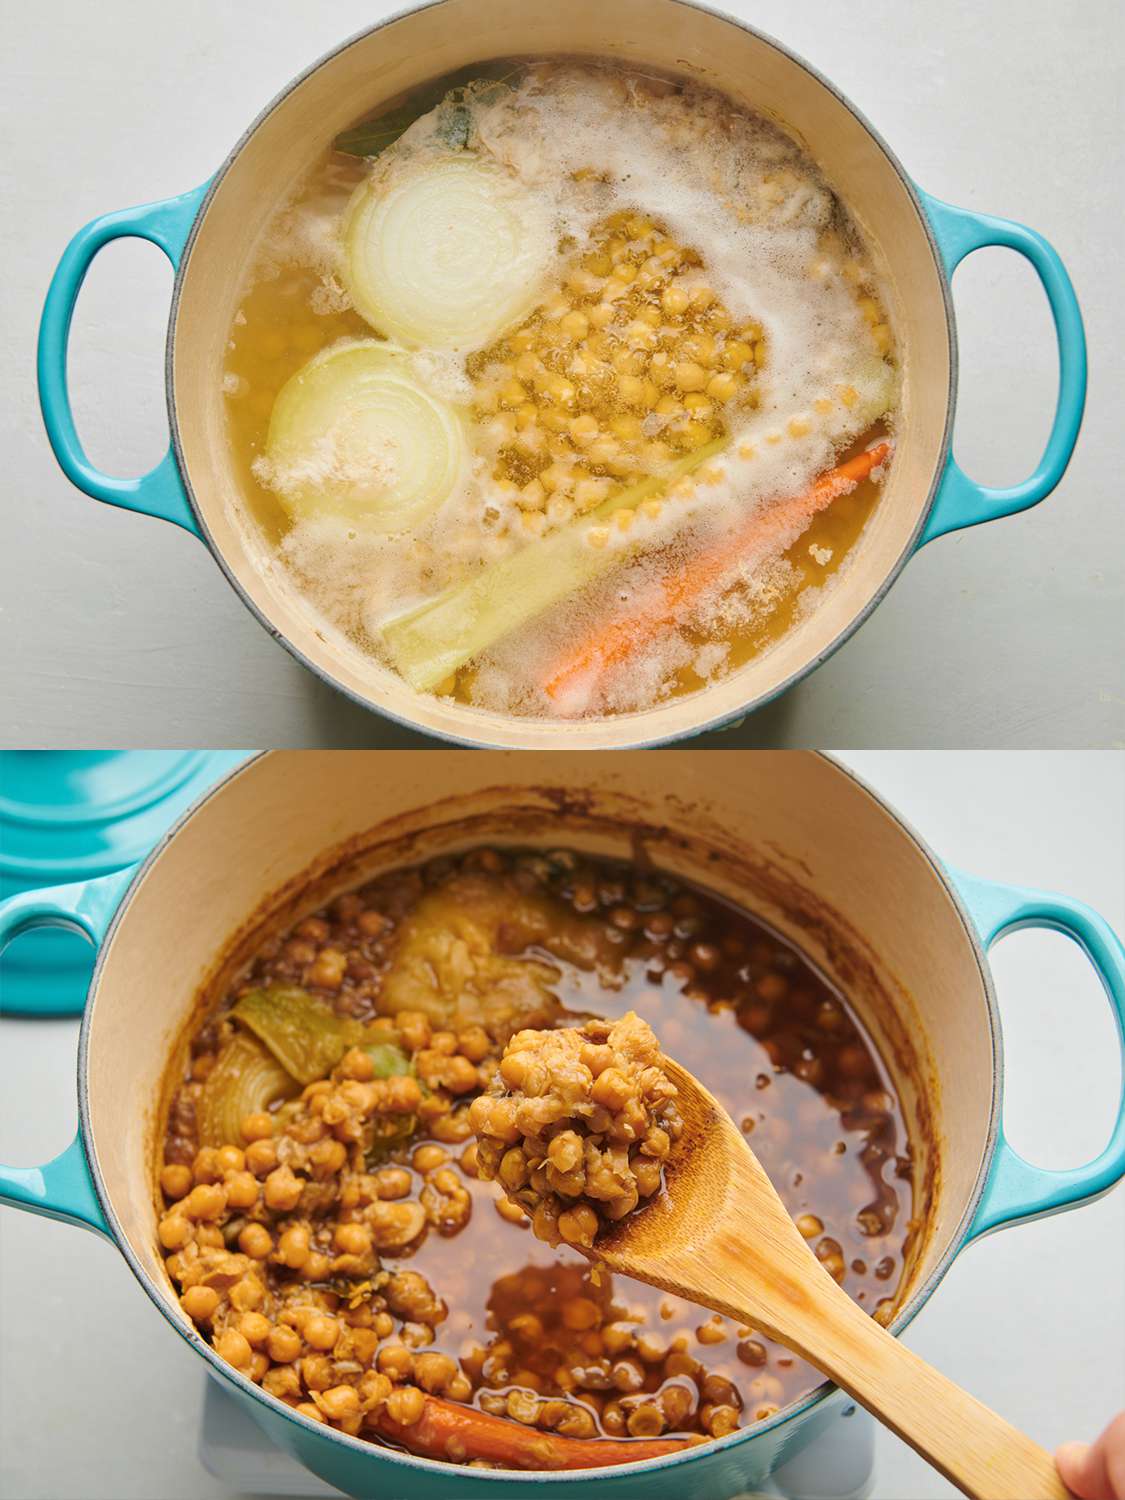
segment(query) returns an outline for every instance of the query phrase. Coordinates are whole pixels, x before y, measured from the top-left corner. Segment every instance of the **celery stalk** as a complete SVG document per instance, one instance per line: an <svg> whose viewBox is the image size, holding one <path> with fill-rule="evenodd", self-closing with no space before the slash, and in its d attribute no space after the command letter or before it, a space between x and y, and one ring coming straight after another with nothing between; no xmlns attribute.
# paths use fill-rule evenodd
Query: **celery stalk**
<svg viewBox="0 0 1125 1500"><path fill-rule="evenodd" d="M594 549L585 538L589 527L608 520L619 510L638 506L714 456L726 443L721 437L684 456L659 474L650 476L612 495L591 512L551 536L530 545L383 625L382 633L396 667L410 685L421 691L431 690L453 672L540 613L622 562L622 548Z"/></svg>

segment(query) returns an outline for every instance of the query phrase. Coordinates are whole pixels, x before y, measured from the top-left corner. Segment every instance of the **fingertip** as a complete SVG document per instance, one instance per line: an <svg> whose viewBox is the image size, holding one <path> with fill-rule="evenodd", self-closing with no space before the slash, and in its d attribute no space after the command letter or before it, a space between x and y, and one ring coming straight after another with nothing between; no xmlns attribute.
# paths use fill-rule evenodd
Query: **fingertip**
<svg viewBox="0 0 1125 1500"><path fill-rule="evenodd" d="M1091 1446L1082 1442L1072 1441L1062 1444L1055 1452L1055 1460L1060 1476L1067 1487L1073 1489L1085 1465Z"/></svg>

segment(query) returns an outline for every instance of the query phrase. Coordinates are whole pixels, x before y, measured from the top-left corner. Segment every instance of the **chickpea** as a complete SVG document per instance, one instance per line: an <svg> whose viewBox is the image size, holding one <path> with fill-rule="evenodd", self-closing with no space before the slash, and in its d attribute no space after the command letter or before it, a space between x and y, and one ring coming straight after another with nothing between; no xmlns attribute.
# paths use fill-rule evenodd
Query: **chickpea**
<svg viewBox="0 0 1125 1500"><path fill-rule="evenodd" d="M357 925L360 932L365 938L377 938L383 935L391 924L386 916L375 910L369 909L360 913L357 919Z"/></svg>
<svg viewBox="0 0 1125 1500"><path fill-rule="evenodd" d="M228 1175L225 1186L227 1207L238 1210L250 1209L257 1204L260 1192L258 1181L251 1172L244 1171L234 1171Z"/></svg>
<svg viewBox="0 0 1125 1500"><path fill-rule="evenodd" d="M404 1010L399 1012L396 1018L399 1033L407 1049L412 1052L423 1049L429 1045L432 1032L429 1018L422 1012Z"/></svg>
<svg viewBox="0 0 1125 1500"><path fill-rule="evenodd" d="M645 1373L638 1361L630 1358L624 1358L617 1361L612 1365L610 1374L613 1385L620 1392L630 1394L640 1391L644 1385Z"/></svg>
<svg viewBox="0 0 1125 1500"><path fill-rule="evenodd" d="M526 1425L535 1425L541 1409L541 1402L534 1392L526 1389L517 1389L510 1392L507 1397L507 1415L513 1419Z"/></svg>
<svg viewBox="0 0 1125 1500"><path fill-rule="evenodd" d="M229 1172L237 1172L243 1170L245 1166L245 1155L242 1149L234 1145L224 1145L216 1150L215 1159L216 1168L224 1175Z"/></svg>
<svg viewBox="0 0 1125 1500"><path fill-rule="evenodd" d="M186 1289L181 1298L181 1305L189 1317L196 1322L205 1322L211 1318L219 1306L220 1294L215 1288L203 1285L197 1285Z"/></svg>
<svg viewBox="0 0 1125 1500"><path fill-rule="evenodd" d="M380 1200L391 1200L403 1198L409 1193L412 1185L411 1175L404 1167L385 1167L374 1174L375 1189Z"/></svg>
<svg viewBox="0 0 1125 1500"><path fill-rule="evenodd" d="M456 1096L477 1090L480 1082L476 1066L466 1057L458 1055L449 1058L442 1069L441 1081L443 1086Z"/></svg>
<svg viewBox="0 0 1125 1500"><path fill-rule="evenodd" d="M728 1338L728 1331L720 1318L716 1316L696 1328L696 1337L701 1344L711 1345L723 1342Z"/></svg>
<svg viewBox="0 0 1125 1500"><path fill-rule="evenodd" d="M576 1245L590 1246L600 1227L596 1211L587 1203L579 1203L573 1208L562 1212L558 1219L558 1230L561 1237L569 1243Z"/></svg>
<svg viewBox="0 0 1125 1500"><path fill-rule="evenodd" d="M301 1274L304 1279L311 1281L323 1280L329 1273L331 1262L327 1255L318 1251L310 1251L301 1269Z"/></svg>
<svg viewBox="0 0 1125 1500"><path fill-rule="evenodd" d="M265 1344L271 1332L272 1326L267 1318L258 1312L248 1311L242 1315L239 1321L238 1328L252 1348L258 1348Z"/></svg>
<svg viewBox="0 0 1125 1500"><path fill-rule="evenodd" d="M313 1349L327 1352L334 1348L340 1336L340 1325L335 1318L322 1314L316 1314L306 1322L304 1330L304 1339Z"/></svg>
<svg viewBox="0 0 1125 1500"><path fill-rule="evenodd" d="M485 1029L479 1025L467 1028L458 1034L458 1047L461 1054L475 1064L481 1063L493 1051L493 1045Z"/></svg>
<svg viewBox="0 0 1125 1500"><path fill-rule="evenodd" d="M314 987L333 990L339 989L343 981L347 967L347 955L340 950L326 947L319 952L306 975L307 982Z"/></svg>
<svg viewBox="0 0 1125 1500"><path fill-rule="evenodd" d="M428 1173L446 1164L450 1159L450 1153L441 1146L428 1143L417 1146L412 1156L412 1166L419 1172Z"/></svg>
<svg viewBox="0 0 1125 1500"><path fill-rule="evenodd" d="M274 1123L272 1117L263 1111L246 1115L241 1122L240 1129L244 1141L251 1144L257 1141L271 1139L274 1133Z"/></svg>
<svg viewBox="0 0 1125 1500"><path fill-rule="evenodd" d="M189 1243L193 1235L193 1226L183 1214L173 1213L162 1217L158 1227L158 1236L163 1247L167 1250L179 1250Z"/></svg>
<svg viewBox="0 0 1125 1500"><path fill-rule="evenodd" d="M263 1224L251 1223L242 1230L238 1238L238 1244L243 1253L254 1259L263 1260L271 1253L274 1247L273 1237Z"/></svg>
<svg viewBox="0 0 1125 1500"><path fill-rule="evenodd" d="M253 1310L261 1306L265 1298L265 1290L261 1281L255 1275L246 1275L236 1282L230 1289L228 1297L234 1309L241 1312Z"/></svg>
<svg viewBox="0 0 1125 1500"><path fill-rule="evenodd" d="M766 1364L768 1355L765 1346L757 1340L751 1339L745 1339L738 1343L736 1352L740 1361L751 1367L761 1367Z"/></svg>
<svg viewBox="0 0 1125 1500"><path fill-rule="evenodd" d="M325 1420L319 1409L314 1403L308 1402L302 1402L297 1405L295 1409L298 1414L315 1421L323 1424Z"/></svg>
<svg viewBox="0 0 1125 1500"><path fill-rule="evenodd" d="M417 1387L405 1386L392 1390L386 1401L386 1411L392 1420L404 1426L411 1426L419 1421L425 1408L425 1397Z"/></svg>
<svg viewBox="0 0 1125 1500"><path fill-rule="evenodd" d="M193 1188L180 1205L180 1211L192 1219L218 1219L226 1209L227 1197L225 1188L218 1184L201 1184Z"/></svg>
<svg viewBox="0 0 1125 1500"><path fill-rule="evenodd" d="M340 1072L346 1078L363 1082L370 1081L374 1076L374 1063L369 1053L358 1047L353 1047L346 1052L340 1064Z"/></svg>
<svg viewBox="0 0 1125 1500"><path fill-rule="evenodd" d="M368 1370L360 1379L357 1389L363 1409L374 1412L383 1406L393 1387L391 1381L384 1375Z"/></svg>
<svg viewBox="0 0 1125 1500"><path fill-rule="evenodd" d="M234 1329L227 1329L214 1340L214 1348L221 1357L237 1369L245 1371L250 1367L252 1352L248 1342L242 1333Z"/></svg>
<svg viewBox="0 0 1125 1500"><path fill-rule="evenodd" d="M303 1181L295 1175L286 1163L272 1170L266 1177L263 1188L263 1195L266 1206L272 1210L282 1212L289 1212L296 1208L300 1200L304 1186Z"/></svg>
<svg viewBox="0 0 1125 1500"><path fill-rule="evenodd" d="M701 1420L712 1437L722 1437L736 1430L739 1425L739 1414L735 1407L728 1405L715 1405L704 1418L705 1407L701 1409Z"/></svg>
<svg viewBox="0 0 1125 1500"><path fill-rule="evenodd" d="M415 1355L413 1363L413 1378L422 1389L434 1393L438 1393L446 1389L457 1373L457 1364L449 1356L435 1351L429 1351Z"/></svg>
<svg viewBox="0 0 1125 1500"><path fill-rule="evenodd" d="M183 1198L191 1189L193 1182L193 1175L190 1167L184 1164L170 1163L162 1169L160 1179L162 1190L167 1197L174 1200Z"/></svg>
<svg viewBox="0 0 1125 1500"><path fill-rule="evenodd" d="M600 1320L600 1314L597 1304L587 1297L570 1297L563 1305L561 1311L561 1319L565 1327L574 1331L583 1331L594 1327Z"/></svg>
<svg viewBox="0 0 1125 1500"><path fill-rule="evenodd" d="M816 1215L805 1213L798 1216L795 1222L799 1232L807 1240L815 1239L824 1234L824 1224Z"/></svg>
<svg viewBox="0 0 1125 1500"><path fill-rule="evenodd" d="M316 1176L321 1180L342 1170L347 1160L347 1149L341 1141L333 1139L326 1139L315 1142L310 1148L309 1155Z"/></svg>
<svg viewBox="0 0 1125 1500"><path fill-rule="evenodd" d="M624 1074L617 1067L608 1067L595 1078L591 1090L591 1097L594 1102L615 1113L621 1110L632 1097L632 1086Z"/></svg>
<svg viewBox="0 0 1125 1500"><path fill-rule="evenodd" d="M280 1324L270 1330L267 1341L267 1349L271 1359L280 1364L287 1364L296 1360L300 1354L303 1342L296 1330Z"/></svg>
<svg viewBox="0 0 1125 1500"><path fill-rule="evenodd" d="M321 1392L317 1403L324 1414L332 1421L342 1421L359 1413L360 1407L359 1396L355 1388L349 1385L338 1385Z"/></svg>
<svg viewBox="0 0 1125 1500"><path fill-rule="evenodd" d="M654 1401L646 1401L635 1407L628 1416L626 1426L630 1437L647 1438L658 1436L665 1430L665 1417L659 1405Z"/></svg>
<svg viewBox="0 0 1125 1500"><path fill-rule="evenodd" d="M530 1221L521 1207L507 1198L502 1196L494 1200L495 1209L501 1218L510 1223L523 1228L528 1227Z"/></svg>
<svg viewBox="0 0 1125 1500"><path fill-rule="evenodd" d="M258 1139L249 1144L245 1152L246 1167L257 1177L264 1177L277 1166L276 1148L272 1139Z"/></svg>
<svg viewBox="0 0 1125 1500"><path fill-rule="evenodd" d="M193 1178L196 1183L213 1183L219 1181L222 1174L217 1162L217 1152L215 1148L205 1147L198 1152L193 1160L192 1167Z"/></svg>
<svg viewBox="0 0 1125 1500"><path fill-rule="evenodd" d="M286 1363L276 1366L264 1375L261 1382L264 1389L270 1394L282 1399L298 1400L303 1392L299 1373L292 1364Z"/></svg>
<svg viewBox="0 0 1125 1500"><path fill-rule="evenodd" d="M277 1257L279 1263L295 1270L301 1269L308 1260L310 1252L309 1233L303 1226L293 1225L283 1231L278 1242Z"/></svg>
<svg viewBox="0 0 1125 1500"><path fill-rule="evenodd" d="M396 1381L405 1381L411 1376L414 1356L404 1344L386 1345L379 1351L377 1358L377 1369Z"/></svg>
<svg viewBox="0 0 1125 1500"><path fill-rule="evenodd" d="M344 1223L337 1227L334 1234L335 1248L342 1254L361 1256L370 1254L372 1247L371 1232L365 1225L358 1223Z"/></svg>
<svg viewBox="0 0 1125 1500"><path fill-rule="evenodd" d="M303 1357L300 1363L301 1376L307 1390L311 1392L319 1392L328 1389L336 1378L333 1363L323 1354L316 1354Z"/></svg>

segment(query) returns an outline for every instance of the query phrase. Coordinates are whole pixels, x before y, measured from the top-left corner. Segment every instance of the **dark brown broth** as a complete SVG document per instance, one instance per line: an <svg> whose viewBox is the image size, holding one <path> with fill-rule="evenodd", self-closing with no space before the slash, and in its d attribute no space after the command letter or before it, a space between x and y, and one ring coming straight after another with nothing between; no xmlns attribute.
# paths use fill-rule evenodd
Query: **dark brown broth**
<svg viewBox="0 0 1125 1500"><path fill-rule="evenodd" d="M850 1005L800 953L749 914L655 872L575 855L503 851L498 862L604 924L604 940L624 957L617 989L553 956L562 976L556 992L568 1011L616 1017L633 1008L652 1026L666 1052L703 1080L739 1122L794 1218L815 1214L822 1227L807 1236L820 1257L858 1303L887 1322L902 1279L912 1226L911 1156L905 1124L891 1077ZM575 1251L547 1247L496 1213L499 1187L464 1175L474 1208L466 1228L448 1238L431 1231L413 1254L382 1260L386 1269L418 1269L450 1309L431 1346L454 1357L473 1379L472 1403L502 1413L505 1393L521 1386L548 1396L585 1394L605 1433L621 1434L619 1396L656 1391L668 1382L688 1385L699 1410L717 1402L738 1405L743 1426L787 1404L820 1383L818 1372L752 1332L644 1285L599 1274ZM266 944L224 1003L263 981L307 982L317 952L328 946L348 952L349 968L340 989L316 991L340 1012L366 1019L377 1012L380 977L393 951L395 925L425 890L457 869L498 863L496 852L485 851L384 877L318 913L328 932L320 943L287 935ZM172 1104L164 1160L190 1162L196 1147L190 1084ZM627 1319L648 1339L644 1352L607 1353L602 1329ZM364 935L356 925L365 908L390 918L386 932ZM195 1055L215 1046L214 1019L196 1032ZM399 1158L405 1166L424 1136L418 1135ZM700 1431L697 1411L682 1430ZM454 1161L465 1148L445 1142Z"/></svg>

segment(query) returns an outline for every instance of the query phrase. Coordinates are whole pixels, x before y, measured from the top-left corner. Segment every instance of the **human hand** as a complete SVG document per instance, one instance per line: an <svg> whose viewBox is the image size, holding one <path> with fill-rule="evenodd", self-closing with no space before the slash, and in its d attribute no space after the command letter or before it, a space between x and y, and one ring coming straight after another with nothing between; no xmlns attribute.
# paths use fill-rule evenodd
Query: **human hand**
<svg viewBox="0 0 1125 1500"><path fill-rule="evenodd" d="M1056 1463L1063 1482L1079 1500L1125 1500L1125 1411L1113 1419L1092 1445L1074 1441L1065 1444L1056 1451Z"/></svg>

